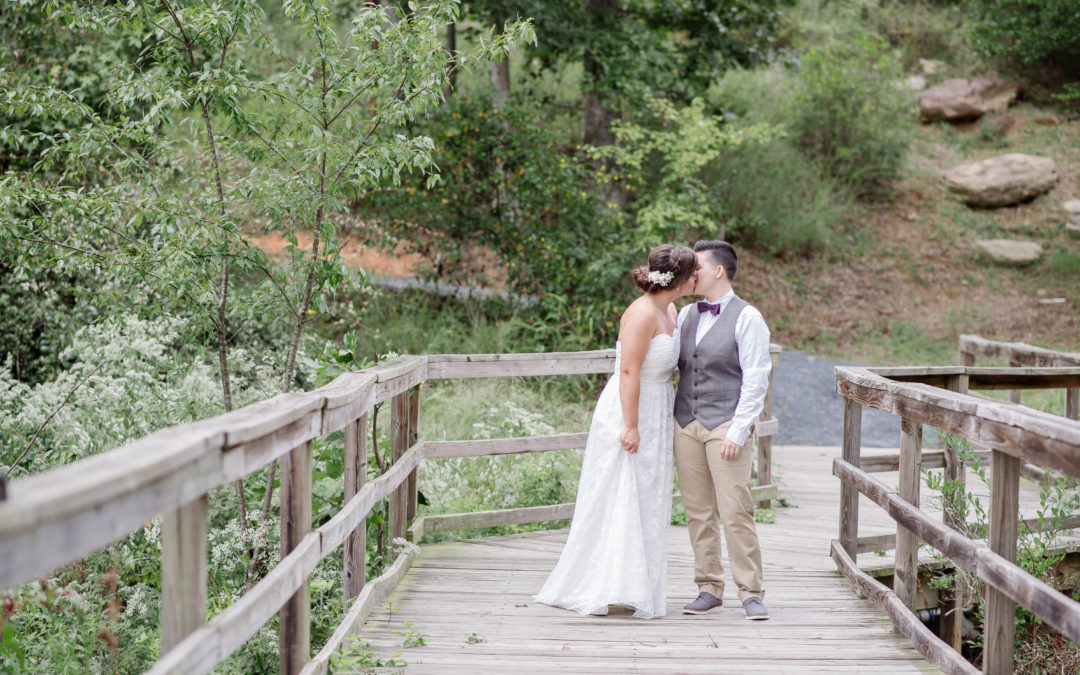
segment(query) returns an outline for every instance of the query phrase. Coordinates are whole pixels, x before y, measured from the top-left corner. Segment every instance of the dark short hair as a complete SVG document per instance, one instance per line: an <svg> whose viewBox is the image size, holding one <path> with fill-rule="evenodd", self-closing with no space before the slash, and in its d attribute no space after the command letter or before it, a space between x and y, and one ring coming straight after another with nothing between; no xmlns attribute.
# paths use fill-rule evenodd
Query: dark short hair
<svg viewBox="0 0 1080 675"><path fill-rule="evenodd" d="M737 271L738 263L737 255L733 246L725 241L717 240L702 240L695 243L693 247L695 252L707 252L716 264L723 267L729 282L734 280Z"/></svg>

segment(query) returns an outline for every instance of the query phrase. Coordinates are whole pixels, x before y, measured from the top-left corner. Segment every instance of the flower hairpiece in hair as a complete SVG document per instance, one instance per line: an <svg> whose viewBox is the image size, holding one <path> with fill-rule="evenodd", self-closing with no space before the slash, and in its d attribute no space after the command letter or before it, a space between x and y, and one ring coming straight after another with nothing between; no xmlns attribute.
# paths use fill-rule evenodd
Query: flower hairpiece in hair
<svg viewBox="0 0 1080 675"><path fill-rule="evenodd" d="M647 277L650 282L657 284L662 287L668 286L674 278L675 275L671 272L662 272L654 270L649 272Z"/></svg>

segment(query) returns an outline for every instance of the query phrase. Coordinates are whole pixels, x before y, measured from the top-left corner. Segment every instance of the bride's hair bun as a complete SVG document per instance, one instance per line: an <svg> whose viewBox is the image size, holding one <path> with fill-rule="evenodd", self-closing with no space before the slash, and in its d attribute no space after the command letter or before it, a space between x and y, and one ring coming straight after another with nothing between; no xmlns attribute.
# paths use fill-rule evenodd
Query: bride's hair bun
<svg viewBox="0 0 1080 675"><path fill-rule="evenodd" d="M648 278L649 268L645 266L640 266L632 270L632 276L635 283L640 290L647 292L652 292L651 290L654 285Z"/></svg>
<svg viewBox="0 0 1080 675"><path fill-rule="evenodd" d="M631 275L638 288L647 293L655 293L663 290L677 288L687 281L696 271L697 261L693 250L687 247L667 245L662 245L653 249L650 253L647 266L641 266L632 270Z"/></svg>

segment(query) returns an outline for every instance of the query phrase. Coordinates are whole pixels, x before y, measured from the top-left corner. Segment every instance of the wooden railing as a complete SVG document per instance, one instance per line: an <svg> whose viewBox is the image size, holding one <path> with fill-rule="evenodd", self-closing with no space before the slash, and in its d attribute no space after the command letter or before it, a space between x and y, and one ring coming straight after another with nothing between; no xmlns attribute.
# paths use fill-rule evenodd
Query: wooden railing
<svg viewBox="0 0 1080 675"><path fill-rule="evenodd" d="M277 613L280 619L280 673L326 673L332 655L363 623L370 610L390 593L412 563L414 551L406 547L380 578L365 580L366 516L379 501L390 500L390 538L407 537L418 542L423 533L564 519L573 515L573 503L478 513L417 517L417 467L425 458L458 457L583 448L587 433L472 441L417 442L420 385L428 380L611 373L615 350L559 353L405 356L371 369L345 374L316 391L284 394L211 419L163 430L127 445L58 469L12 482L0 507L0 590L50 572L123 537L162 513L161 657L151 673L207 673L233 653ZM232 606L206 623L208 512L207 492L258 470L281 458L280 520L281 560ZM311 658L309 578L319 561L334 553L343 546L346 615L324 647ZM344 433L344 505L322 527L312 530L312 440L343 429ZM391 401L392 466L378 478L367 483L366 423L369 411L383 401ZM778 427L771 415L771 379L767 409L755 431L759 450L757 499L763 502L777 495L771 480L771 437ZM780 347L771 348L774 366L778 361Z"/></svg>
<svg viewBox="0 0 1080 675"><path fill-rule="evenodd" d="M962 336L961 353L990 355L1017 363L1037 363L1040 367L975 368L969 355L962 366L902 368L836 368L837 390L845 398L842 458L834 461L833 473L842 480L839 539L833 541L831 554L839 569L857 589L887 611L896 627L932 662L951 673L977 672L959 653L964 600L958 592L944 595L941 610L941 638L933 634L915 616L919 545L928 544L986 583L983 673L1013 673L1015 602L1020 604L1071 639L1080 641L1080 604L1015 565L1018 529L1021 523L1034 530L1040 523L1018 520L1019 479L1024 462L1054 472L1080 478L1080 424L1076 420L1076 406L1067 406L1068 418L1020 406L1016 395L1010 403L972 393L968 390L1065 388L1071 401L1080 382L1080 363L1069 363L1073 355ZM944 468L948 478L962 486L966 469L954 448L924 453L922 449L922 425L935 427L973 444L991 465L989 545L960 534L960 493L946 499L942 523L919 509L922 468ZM863 406L885 410L901 417L900 454L862 459L860 450L861 416ZM896 535L858 537L860 493L886 510L897 524ZM858 552L896 547L893 586L891 590L859 569L855 561ZM899 470L900 478L895 490L873 477L871 472ZM1080 525L1080 519L1071 518L1060 526L1067 530Z"/></svg>

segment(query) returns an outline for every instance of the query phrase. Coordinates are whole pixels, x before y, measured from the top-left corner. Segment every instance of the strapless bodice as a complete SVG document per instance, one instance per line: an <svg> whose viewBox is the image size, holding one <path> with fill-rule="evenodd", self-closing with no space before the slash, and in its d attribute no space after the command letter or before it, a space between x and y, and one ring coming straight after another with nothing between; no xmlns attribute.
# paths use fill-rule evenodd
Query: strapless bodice
<svg viewBox="0 0 1080 675"><path fill-rule="evenodd" d="M678 328L672 336L662 332L651 339L640 370L639 379L643 382L670 382L672 373L677 366L680 346ZM616 355L614 367L614 375L619 375L622 353L622 344L619 340L616 344Z"/></svg>

